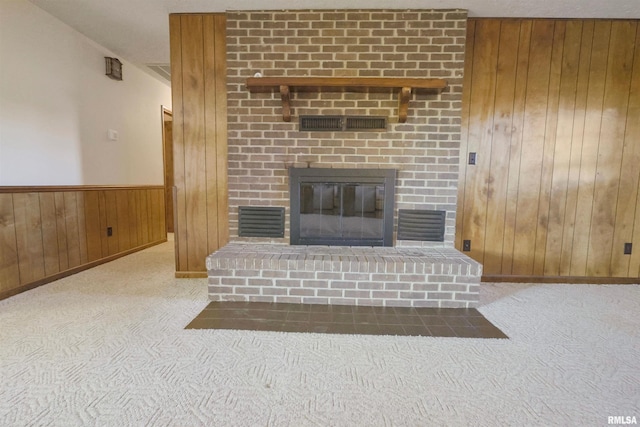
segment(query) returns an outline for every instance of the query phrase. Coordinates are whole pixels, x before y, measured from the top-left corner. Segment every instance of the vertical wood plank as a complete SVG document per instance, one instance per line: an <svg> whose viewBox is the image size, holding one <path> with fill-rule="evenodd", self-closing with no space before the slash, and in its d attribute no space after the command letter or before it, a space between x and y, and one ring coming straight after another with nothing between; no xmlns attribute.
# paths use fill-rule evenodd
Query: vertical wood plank
<svg viewBox="0 0 640 427"><path fill-rule="evenodd" d="M145 197L147 201L148 210L147 211L146 228L147 228L150 241L151 242L155 241L155 231L153 226L154 208L154 201L152 196L151 191L147 190L145 193Z"/></svg>
<svg viewBox="0 0 640 427"><path fill-rule="evenodd" d="M548 100L548 91L551 60L551 52L554 30L554 21L540 20L533 23L530 52L530 63L535 65L536 71L528 73L520 167L520 174L516 214L513 274L520 275L532 275L533 267L538 220L539 196L541 183L546 117L546 108Z"/></svg>
<svg viewBox="0 0 640 427"><path fill-rule="evenodd" d="M141 191L137 189L133 191L135 199L136 213L135 211L136 217L136 222L137 226L136 230L137 236L137 240L139 245L143 245L146 243L144 239L143 234L144 223L142 215L142 204L140 195Z"/></svg>
<svg viewBox="0 0 640 427"><path fill-rule="evenodd" d="M565 225L565 219L569 173L569 166L571 162L571 144L574 125L574 113L576 105L576 96L579 62L580 64L580 48L582 36L582 20L566 21L566 29L564 41L559 99L559 102L554 159L549 208L545 257L544 275L556 276L560 275L560 262L562 251L563 230Z"/></svg>
<svg viewBox="0 0 640 427"><path fill-rule="evenodd" d="M142 236L142 240L144 244L150 243L151 239L149 233L148 221L149 211L148 205L147 190L139 190L138 195L140 206L140 211L139 215L140 231Z"/></svg>
<svg viewBox="0 0 640 427"><path fill-rule="evenodd" d="M541 277L544 273L544 266L549 225L549 214L550 208L553 203L551 199L551 190L553 178L558 120L560 89L562 71L564 43L566 28L566 21L554 21L554 34L552 40L552 49L547 102L542 166L538 210L538 223L534 253L533 274Z"/></svg>
<svg viewBox="0 0 640 427"><path fill-rule="evenodd" d="M505 208L505 220L502 265L502 274L513 274L515 236L520 169L523 134L525 122L525 106L529 68L529 53L531 42L532 20L522 21L520 28L517 66L516 73L516 84L513 111L513 124L509 152L509 165L507 175L507 192Z"/></svg>
<svg viewBox="0 0 640 427"><path fill-rule="evenodd" d="M634 243L634 249L631 255L612 254L611 268L613 276L624 277L640 277L640 171L638 167L640 163L640 121L636 118L640 117L640 25L635 21L636 28L635 47L632 78L629 93L629 99L624 139L623 160L621 171L619 193L616 214L616 224L613 247L618 248L629 242Z"/></svg>
<svg viewBox="0 0 640 427"><path fill-rule="evenodd" d="M127 198L129 225L128 229L128 233L130 241L130 247L133 248L137 247L141 245L138 238L138 230L139 226L138 219L138 214L137 199L135 194L135 190L127 190Z"/></svg>
<svg viewBox="0 0 640 427"><path fill-rule="evenodd" d="M500 274L502 267L505 211L506 207L507 180L503 176L509 165L509 153L513 124L513 112L519 39L513 35L519 33L520 21L516 20L504 20L501 24L495 95L495 109L493 123L493 137L490 154L490 165L488 176L487 218L484 251L484 266L483 271L487 274ZM486 155L483 150L482 156Z"/></svg>
<svg viewBox="0 0 640 427"><path fill-rule="evenodd" d="M218 166L217 157L217 119L216 106L217 91L216 80L221 77L217 75L216 63L217 59L215 37L216 37L214 15L205 15L203 19L203 36L204 68L205 72L204 85L205 97L204 101L205 127L205 148L206 191L207 253L217 249L219 227L218 226L218 217L217 170Z"/></svg>
<svg viewBox="0 0 640 427"><path fill-rule="evenodd" d="M84 195L84 214L86 227L87 245L87 261L90 262L102 258L102 231L100 214L99 191L87 191Z"/></svg>
<svg viewBox="0 0 640 427"><path fill-rule="evenodd" d="M101 247L102 256L105 257L110 254L109 249L109 240L113 239L107 236L108 219L107 218L107 208L106 191L99 191L98 196L99 207L100 225Z"/></svg>
<svg viewBox="0 0 640 427"><path fill-rule="evenodd" d="M60 266L58 250L58 243L56 213L55 198L54 193L44 192L40 192L39 196L42 230L42 241L44 253L44 267L46 276L52 275L60 271Z"/></svg>
<svg viewBox="0 0 640 427"><path fill-rule="evenodd" d="M116 201L117 231L118 249L120 252L125 251L131 248L129 224L129 218L128 195L126 190L119 190L115 192Z"/></svg>
<svg viewBox="0 0 640 427"><path fill-rule="evenodd" d="M165 213L166 215L167 231L173 233L174 231L173 206L174 171L173 146L173 121L163 121L164 131L164 143L165 179L165 205L167 208Z"/></svg>
<svg viewBox="0 0 640 427"><path fill-rule="evenodd" d="M11 290L19 286L21 282L18 260L17 238L14 211L13 196L10 194L0 194L0 292Z"/></svg>
<svg viewBox="0 0 640 427"><path fill-rule="evenodd" d="M164 191L155 189L157 190L151 190L154 198L154 213L153 224L155 232L155 241L160 241L166 239L166 231L164 203L165 204Z"/></svg>
<svg viewBox="0 0 640 427"><path fill-rule="evenodd" d="M186 205L187 261L187 271L205 271L204 258L207 251L207 209L206 154L205 148L206 142L205 123L205 81L203 47L203 17L199 15L187 15L182 17L183 104L184 114L184 151L185 169L184 180Z"/></svg>
<svg viewBox="0 0 640 427"><path fill-rule="evenodd" d="M64 192L56 192L54 195L56 214L57 232L58 246L59 264L60 272L69 269L69 256L67 240L67 231L65 211Z"/></svg>
<svg viewBox="0 0 640 427"><path fill-rule="evenodd" d="M77 191L76 194L76 203L79 238L80 262L82 264L86 264L88 261L88 246L87 237L86 222L84 206L85 204L85 191Z"/></svg>
<svg viewBox="0 0 640 427"><path fill-rule="evenodd" d="M160 207L159 214L159 240L167 240L167 234L166 211L166 202L164 194L165 194L163 190L156 190L158 196L159 209Z"/></svg>
<svg viewBox="0 0 640 427"><path fill-rule="evenodd" d="M184 66L182 60L183 55L182 46L182 16L173 14L169 16L170 32L170 54L172 85L173 135L174 181L177 191L174 201L176 214L174 231L175 235L176 269L180 271L188 271L187 237L186 222L187 217L186 210L185 165L184 128L184 100L183 91L184 78L182 70Z"/></svg>
<svg viewBox="0 0 640 427"><path fill-rule="evenodd" d="M577 82L576 99L574 113L573 129L571 139L571 149L567 190L565 216L562 243L562 249L560 257L560 275L565 276L572 275L572 262L574 243L574 237L576 233L576 217L578 213L578 193L580 185L581 161L582 148L584 141L588 89L589 85L590 67L595 26L595 21L589 20L584 22L583 26Z"/></svg>
<svg viewBox="0 0 640 427"><path fill-rule="evenodd" d="M76 192L64 192L63 194L65 210L65 222L67 233L67 248L69 263L69 268L72 268L81 265L81 261L80 236L78 220L77 197Z"/></svg>
<svg viewBox="0 0 640 427"><path fill-rule="evenodd" d="M468 239L472 241L470 256L482 263L484 252L486 217L486 209L488 190L487 179L490 163L491 141L493 134L493 120L495 100L496 68L498 57L498 48L500 37L500 20L481 20L476 25L474 56L474 66L485 71L481 73L476 73L472 76L470 100L471 104L471 114L468 133L468 152L480 152L488 154L477 156L476 166L467 168L466 181L467 190L475 196L465 197L464 204L465 215L468 215L462 231L463 239Z"/></svg>
<svg viewBox="0 0 640 427"><path fill-rule="evenodd" d="M15 223L17 242L18 262L21 284L27 284L45 277L44 252L42 238L41 217L38 193L18 193L13 196Z"/></svg>
<svg viewBox="0 0 640 427"><path fill-rule="evenodd" d="M587 101L580 169L580 178L578 191L577 208L571 266L571 276L584 276L587 272L587 262L590 237L590 229L593 218L595 183L597 168L598 149L600 136L607 66L608 49L611 33L611 21L597 21L595 24L589 78L589 86L587 92Z"/></svg>
<svg viewBox="0 0 640 427"><path fill-rule="evenodd" d="M155 191L150 190L148 191L149 209L149 225L148 223L150 237L152 242L158 241L158 229L157 231L158 223L158 205Z"/></svg>
<svg viewBox="0 0 640 427"><path fill-rule="evenodd" d="M107 243L107 249L108 255L116 254L119 250L119 234L120 232L118 224L117 201L116 195L117 191L112 190L104 191L106 222L105 233L106 235L106 228L111 227L113 232L112 236L108 236L106 239Z"/></svg>
<svg viewBox="0 0 640 427"><path fill-rule="evenodd" d="M611 276L611 258L614 252L620 257L623 253L624 246L613 248L618 192L620 181L625 130L631 80L636 32L635 27L630 21L613 21L611 28L611 36L608 51L607 67L602 109L602 123L600 129L594 189L593 212L589 236L586 275L591 276Z"/></svg>

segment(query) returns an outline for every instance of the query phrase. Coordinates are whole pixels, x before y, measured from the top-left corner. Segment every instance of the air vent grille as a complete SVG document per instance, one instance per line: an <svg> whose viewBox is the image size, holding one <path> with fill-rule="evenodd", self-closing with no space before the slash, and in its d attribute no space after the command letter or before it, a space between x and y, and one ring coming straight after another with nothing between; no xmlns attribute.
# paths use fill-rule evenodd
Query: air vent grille
<svg viewBox="0 0 640 427"><path fill-rule="evenodd" d="M445 221L446 215L446 211L430 210L410 210L400 209L398 221L398 240L429 241L444 241Z"/></svg>
<svg viewBox="0 0 640 427"><path fill-rule="evenodd" d="M343 121L344 121L342 116L300 116L300 122L299 127L301 131L341 131L343 128Z"/></svg>
<svg viewBox="0 0 640 427"><path fill-rule="evenodd" d="M284 208L276 207L265 207L239 206L239 237L271 237L273 238L284 237L284 232L285 212Z"/></svg>
<svg viewBox="0 0 640 427"><path fill-rule="evenodd" d="M152 70L158 74L163 78L168 81L171 82L171 69L170 64L147 64L148 68Z"/></svg>
<svg viewBox="0 0 640 427"><path fill-rule="evenodd" d="M387 127L387 118L378 116L301 116L299 120L299 131L385 131Z"/></svg>
<svg viewBox="0 0 640 427"><path fill-rule="evenodd" d="M369 131L376 130L382 131L386 130L387 126L387 119L384 117L346 117L346 130L365 130Z"/></svg>

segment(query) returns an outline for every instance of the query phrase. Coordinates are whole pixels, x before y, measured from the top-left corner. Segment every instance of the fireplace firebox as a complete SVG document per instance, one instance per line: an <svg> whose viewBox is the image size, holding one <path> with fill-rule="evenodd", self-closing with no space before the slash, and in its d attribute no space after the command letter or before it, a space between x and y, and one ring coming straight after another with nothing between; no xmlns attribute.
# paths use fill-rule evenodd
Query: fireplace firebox
<svg viewBox="0 0 640 427"><path fill-rule="evenodd" d="M290 244L295 245L383 246L393 246L393 218L396 169L342 169L320 168L291 168L290 173L290 197L291 217Z"/></svg>

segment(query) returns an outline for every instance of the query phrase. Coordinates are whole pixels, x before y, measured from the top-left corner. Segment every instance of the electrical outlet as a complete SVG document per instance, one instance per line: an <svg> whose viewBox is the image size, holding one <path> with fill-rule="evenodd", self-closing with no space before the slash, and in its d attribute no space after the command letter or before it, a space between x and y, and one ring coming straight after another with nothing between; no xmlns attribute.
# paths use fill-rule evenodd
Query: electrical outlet
<svg viewBox="0 0 640 427"><path fill-rule="evenodd" d="M107 227L107 236L112 236L113 234L113 232L112 227Z"/></svg>
<svg viewBox="0 0 640 427"><path fill-rule="evenodd" d="M474 152L470 152L469 155L468 164L471 165L475 165L476 163L476 153Z"/></svg>
<svg viewBox="0 0 640 427"><path fill-rule="evenodd" d="M463 240L463 251L467 251L465 252L471 251L471 241L469 240Z"/></svg>
<svg viewBox="0 0 640 427"><path fill-rule="evenodd" d="M625 243L624 246L624 254L626 255L630 255L632 252L632 243Z"/></svg>

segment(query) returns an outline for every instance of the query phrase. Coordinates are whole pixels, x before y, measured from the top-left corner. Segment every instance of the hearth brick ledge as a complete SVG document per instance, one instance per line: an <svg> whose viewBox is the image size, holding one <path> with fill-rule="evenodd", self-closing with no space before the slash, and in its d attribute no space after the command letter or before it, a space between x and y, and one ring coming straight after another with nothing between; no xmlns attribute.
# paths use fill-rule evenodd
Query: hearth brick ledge
<svg viewBox="0 0 640 427"><path fill-rule="evenodd" d="M231 243L207 257L209 296L211 301L237 301L380 306L468 308L476 307L479 301L479 290L482 265L453 248L379 247L295 246L280 244L257 244Z"/></svg>

